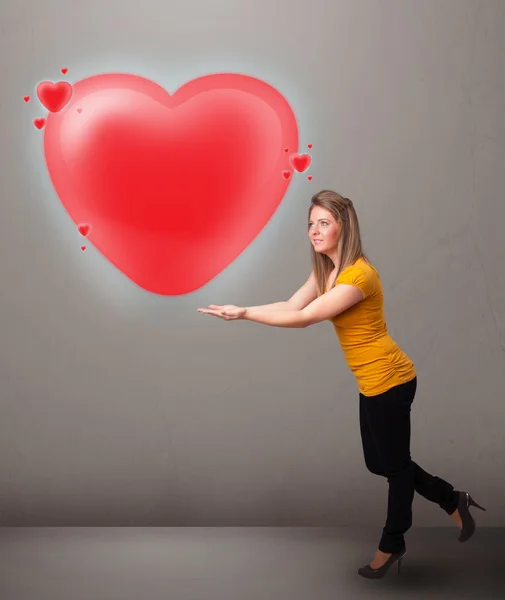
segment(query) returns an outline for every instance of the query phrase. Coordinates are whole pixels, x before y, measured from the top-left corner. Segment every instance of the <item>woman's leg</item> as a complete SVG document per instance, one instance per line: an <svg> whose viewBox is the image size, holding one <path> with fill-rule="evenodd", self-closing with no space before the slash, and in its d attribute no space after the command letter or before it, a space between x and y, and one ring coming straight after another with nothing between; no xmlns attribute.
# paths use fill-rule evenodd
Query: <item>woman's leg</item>
<svg viewBox="0 0 505 600"><path fill-rule="evenodd" d="M363 441L363 445L366 450L368 463L379 465L387 478L389 486L387 518L379 545L379 551L386 553L394 553L402 551L405 546L404 534L412 526L412 504L414 493L415 477L414 468L410 454L410 410L416 388L416 378L412 381L395 387L382 394L371 397L360 395L360 402L365 423L363 429L368 432ZM376 459L371 458L372 445L375 449Z"/></svg>
<svg viewBox="0 0 505 600"><path fill-rule="evenodd" d="M432 475L423 470L419 465L413 461L415 478L415 490L426 499L439 505L447 514L451 515L457 510L459 497L457 492L451 484L441 478Z"/></svg>
<svg viewBox="0 0 505 600"><path fill-rule="evenodd" d="M393 446L400 444L400 453L403 452L405 462L410 455L410 406L414 399L417 386L417 377L414 380L374 397L366 397L360 394L360 423L361 435L366 466L370 472L382 476L387 477L385 466L382 462L380 448L376 441L371 427L369 413L375 415L377 411L372 410L380 404L372 405L373 401L389 398L390 402L384 410L386 414L395 408L394 398L405 396L409 404L408 417L404 407L399 414L400 420L398 426L403 429L406 435L392 440ZM411 460L414 473L414 490L427 499L439 505L447 514L451 515L456 511L458 504L458 494L450 483L425 471L416 463ZM382 433L378 432L379 439L391 436L395 437L395 428L388 427L386 422L386 427L381 427ZM392 419L389 424L394 423L396 419ZM381 423L375 418L374 423Z"/></svg>

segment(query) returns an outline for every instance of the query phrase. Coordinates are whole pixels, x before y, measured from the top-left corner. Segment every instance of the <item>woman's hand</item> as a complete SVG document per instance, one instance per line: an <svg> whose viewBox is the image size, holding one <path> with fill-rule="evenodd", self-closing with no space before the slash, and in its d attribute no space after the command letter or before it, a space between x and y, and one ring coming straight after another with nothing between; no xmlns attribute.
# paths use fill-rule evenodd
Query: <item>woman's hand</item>
<svg viewBox="0 0 505 600"><path fill-rule="evenodd" d="M224 319L227 320L244 319L247 309L233 305L209 305L208 309L200 308L196 311L207 314L211 314Z"/></svg>

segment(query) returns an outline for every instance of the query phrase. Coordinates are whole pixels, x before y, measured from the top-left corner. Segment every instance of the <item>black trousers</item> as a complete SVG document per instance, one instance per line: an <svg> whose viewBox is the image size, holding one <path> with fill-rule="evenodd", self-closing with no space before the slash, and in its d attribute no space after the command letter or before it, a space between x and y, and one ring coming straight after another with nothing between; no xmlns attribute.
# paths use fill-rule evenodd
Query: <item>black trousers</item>
<svg viewBox="0 0 505 600"><path fill-rule="evenodd" d="M417 387L417 376L409 382L396 386L381 394L370 397L360 394L360 428L366 467L370 472L387 478L389 486L387 517L378 549L386 553L400 552L405 546L404 535L412 524L412 504L415 491L427 499L437 504L450 515L457 509L458 495L451 484L436 476L432 476L411 460L410 449L410 439L411 433L410 414Z"/></svg>

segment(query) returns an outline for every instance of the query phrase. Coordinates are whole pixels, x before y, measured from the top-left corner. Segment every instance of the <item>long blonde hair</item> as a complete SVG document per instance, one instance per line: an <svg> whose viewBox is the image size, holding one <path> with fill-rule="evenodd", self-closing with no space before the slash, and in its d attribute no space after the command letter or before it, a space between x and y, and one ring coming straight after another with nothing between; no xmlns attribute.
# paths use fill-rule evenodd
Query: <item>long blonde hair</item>
<svg viewBox="0 0 505 600"><path fill-rule="evenodd" d="M339 242L340 256L340 261L335 280L343 270L354 263L357 259L362 258L370 263L363 251L358 218L351 200L333 191L323 189L312 197L308 215L309 222L312 210L315 206L319 206L329 211L334 218L341 226L341 233ZM327 279L334 268L332 260L324 254L316 252L311 243L311 252L312 264L318 288L318 297L325 293Z"/></svg>

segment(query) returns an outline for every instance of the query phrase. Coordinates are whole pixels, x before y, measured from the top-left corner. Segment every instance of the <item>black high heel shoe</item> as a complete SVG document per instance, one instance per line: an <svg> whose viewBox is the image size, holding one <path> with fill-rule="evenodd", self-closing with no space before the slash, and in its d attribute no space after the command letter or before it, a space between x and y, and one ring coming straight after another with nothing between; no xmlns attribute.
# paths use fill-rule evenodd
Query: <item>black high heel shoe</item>
<svg viewBox="0 0 505 600"><path fill-rule="evenodd" d="M393 553L384 564L380 568L376 569L371 568L369 563L365 566L358 569L358 574L366 578L374 579L378 579L383 578L386 574L391 565L398 561L398 573L400 573L401 564L403 559L406 554L406 549L404 549L397 553Z"/></svg>
<svg viewBox="0 0 505 600"><path fill-rule="evenodd" d="M474 506L485 512L487 510L476 503L468 493L459 491L458 511L462 521L462 526L460 534L458 538L459 542L465 542L474 534L476 526L475 525L475 521L469 511L469 506Z"/></svg>

